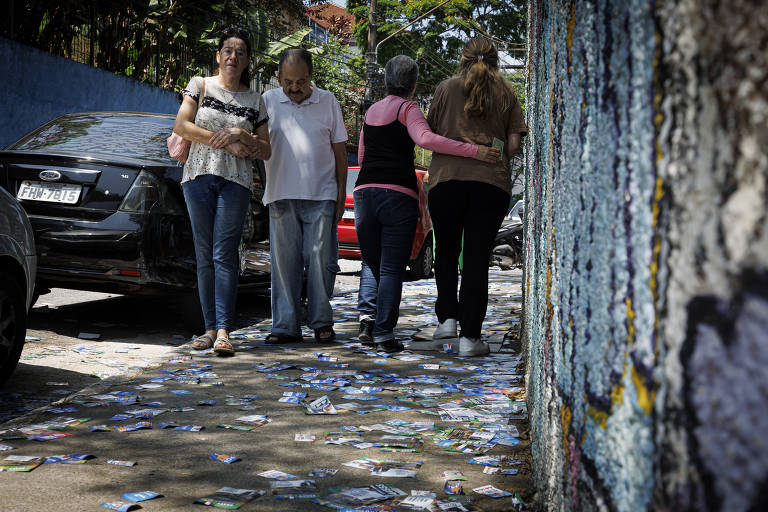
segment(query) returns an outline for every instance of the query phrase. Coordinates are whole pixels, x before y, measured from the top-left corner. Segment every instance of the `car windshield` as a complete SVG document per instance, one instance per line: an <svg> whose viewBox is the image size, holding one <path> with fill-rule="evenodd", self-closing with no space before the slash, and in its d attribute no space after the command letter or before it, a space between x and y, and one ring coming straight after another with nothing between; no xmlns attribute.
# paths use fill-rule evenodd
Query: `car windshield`
<svg viewBox="0 0 768 512"><path fill-rule="evenodd" d="M88 154L119 158L147 160L170 166L180 165L169 156L166 141L172 130L174 118L156 117L141 115L127 115L104 113L95 113L79 115L65 116L43 126L7 148L11 150L32 151L47 151L77 154Z"/></svg>
<svg viewBox="0 0 768 512"><path fill-rule="evenodd" d="M360 170L359 168L348 168L346 192L347 195L352 195L355 187L355 183L357 180Z"/></svg>

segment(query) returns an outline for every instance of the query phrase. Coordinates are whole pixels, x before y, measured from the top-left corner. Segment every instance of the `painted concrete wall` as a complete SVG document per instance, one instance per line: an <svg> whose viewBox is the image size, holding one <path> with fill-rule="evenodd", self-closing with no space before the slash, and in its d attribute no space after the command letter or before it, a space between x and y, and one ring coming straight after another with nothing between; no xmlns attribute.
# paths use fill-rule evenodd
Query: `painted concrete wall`
<svg viewBox="0 0 768 512"><path fill-rule="evenodd" d="M768 217L768 9L763 1L671 0L530 0L527 114L531 131L527 143L524 333L530 350L529 387L535 479L540 507L552 510L768 510Z"/></svg>
<svg viewBox="0 0 768 512"><path fill-rule="evenodd" d="M0 148L4 147L36 127L63 113L108 110L121 110L166 113L176 113L179 105L176 94L137 81L126 77L120 76L4 39L0 37L0 75L3 89L0 100Z"/></svg>

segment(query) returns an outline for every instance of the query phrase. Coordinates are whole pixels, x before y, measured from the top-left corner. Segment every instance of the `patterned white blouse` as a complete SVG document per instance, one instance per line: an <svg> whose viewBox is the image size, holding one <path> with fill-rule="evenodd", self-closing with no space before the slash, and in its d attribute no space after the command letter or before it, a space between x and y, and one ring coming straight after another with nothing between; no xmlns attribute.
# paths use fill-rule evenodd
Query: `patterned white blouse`
<svg viewBox="0 0 768 512"><path fill-rule="evenodd" d="M196 114L195 125L213 132L226 128L240 127L253 134L259 126L267 122L267 111L260 93L252 90L237 92L227 90L218 85L216 78L210 77L205 79L205 87L204 96ZM213 149L208 145L192 142L188 159L184 166L182 183L190 181L201 175L208 174L216 175L241 185L250 190L253 186L253 162L247 159L237 157L225 149ZM190 97L197 103L204 78L197 76L191 79L182 94Z"/></svg>

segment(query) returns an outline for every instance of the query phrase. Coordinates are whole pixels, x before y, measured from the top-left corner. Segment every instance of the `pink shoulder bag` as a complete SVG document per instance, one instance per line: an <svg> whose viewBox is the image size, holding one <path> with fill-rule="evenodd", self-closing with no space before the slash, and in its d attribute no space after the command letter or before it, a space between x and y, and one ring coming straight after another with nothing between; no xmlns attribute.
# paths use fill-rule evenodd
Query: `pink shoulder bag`
<svg viewBox="0 0 768 512"><path fill-rule="evenodd" d="M171 136L167 139L168 150L171 157L183 163L187 161L191 145L191 142L183 138L175 132L172 132ZM203 82L198 100L198 112L205 92L205 78L203 78Z"/></svg>

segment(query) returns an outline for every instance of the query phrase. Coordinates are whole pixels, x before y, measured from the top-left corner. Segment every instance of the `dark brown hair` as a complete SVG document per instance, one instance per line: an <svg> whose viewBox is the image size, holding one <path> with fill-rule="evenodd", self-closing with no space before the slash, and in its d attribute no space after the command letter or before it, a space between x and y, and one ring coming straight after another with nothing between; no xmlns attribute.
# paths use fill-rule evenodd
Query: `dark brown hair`
<svg viewBox="0 0 768 512"><path fill-rule="evenodd" d="M250 33L243 29L232 27L230 27L223 30L220 34L218 42L218 51L221 51L226 41L233 37L241 40L245 43L247 56L250 60L251 53ZM240 77L240 82L250 88L250 84L251 80L250 75L249 65L243 71ZM219 69L217 69L216 74L219 74Z"/></svg>
<svg viewBox="0 0 768 512"><path fill-rule="evenodd" d="M498 73L498 53L496 48L488 39L480 38L473 38L464 47L458 67L458 75L463 78L463 88L466 99L464 110L474 116L484 117L490 112L496 111L502 112L510 108L514 100L513 92L502 76Z"/></svg>

